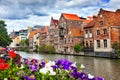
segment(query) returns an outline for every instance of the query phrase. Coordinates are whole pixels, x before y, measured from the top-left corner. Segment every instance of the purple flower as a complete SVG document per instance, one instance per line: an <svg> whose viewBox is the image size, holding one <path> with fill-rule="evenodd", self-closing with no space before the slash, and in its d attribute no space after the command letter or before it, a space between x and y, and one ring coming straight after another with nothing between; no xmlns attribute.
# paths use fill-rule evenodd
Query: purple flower
<svg viewBox="0 0 120 80"><path fill-rule="evenodd" d="M24 76L23 78L27 80L36 80L36 79L35 75L31 74L30 76Z"/></svg>
<svg viewBox="0 0 120 80"><path fill-rule="evenodd" d="M45 62L41 62L41 66L44 67L45 67Z"/></svg>
<svg viewBox="0 0 120 80"><path fill-rule="evenodd" d="M78 74L77 74L80 79L84 80L88 80L88 75L83 72L78 72Z"/></svg>
<svg viewBox="0 0 120 80"><path fill-rule="evenodd" d="M104 78L98 77L97 76L97 80L104 80Z"/></svg>
<svg viewBox="0 0 120 80"><path fill-rule="evenodd" d="M32 64L37 64L38 62L38 60L37 59L33 59L29 62Z"/></svg>
<svg viewBox="0 0 120 80"><path fill-rule="evenodd" d="M24 58L23 59L23 60L25 64L29 64L29 63L28 59Z"/></svg>
<svg viewBox="0 0 120 80"><path fill-rule="evenodd" d="M70 66L72 70L77 72L77 68L73 66Z"/></svg>
<svg viewBox="0 0 120 80"><path fill-rule="evenodd" d="M69 61L66 59L61 60L63 59L56 61L56 65L60 68L63 68L65 70L69 70L70 69L70 65L73 63Z"/></svg>
<svg viewBox="0 0 120 80"><path fill-rule="evenodd" d="M52 69L55 70L59 67L56 65L50 67L54 68Z"/></svg>
<svg viewBox="0 0 120 80"><path fill-rule="evenodd" d="M36 72L38 70L39 66L35 64L31 65L29 65L30 70Z"/></svg>
<svg viewBox="0 0 120 80"><path fill-rule="evenodd" d="M21 63L22 62L18 61L17 62L18 67L21 67Z"/></svg>
<svg viewBox="0 0 120 80"><path fill-rule="evenodd" d="M77 79L78 77L78 72L77 71L73 71L71 74L73 78Z"/></svg>

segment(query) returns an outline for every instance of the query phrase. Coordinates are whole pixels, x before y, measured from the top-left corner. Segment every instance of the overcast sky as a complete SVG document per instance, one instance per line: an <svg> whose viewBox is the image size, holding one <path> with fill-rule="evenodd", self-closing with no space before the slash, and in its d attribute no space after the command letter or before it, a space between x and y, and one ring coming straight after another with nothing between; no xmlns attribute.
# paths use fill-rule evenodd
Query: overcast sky
<svg viewBox="0 0 120 80"><path fill-rule="evenodd" d="M14 29L15 30L25 29L29 26L40 25L49 25L51 17L56 18L54 19L59 19L61 13L74 13L78 15L79 16L84 17L91 16L98 13L99 9L101 8L114 11L119 8L120 8L120 0L0 0L0 19L4 20L6 22L7 26L8 32L10 32Z"/></svg>

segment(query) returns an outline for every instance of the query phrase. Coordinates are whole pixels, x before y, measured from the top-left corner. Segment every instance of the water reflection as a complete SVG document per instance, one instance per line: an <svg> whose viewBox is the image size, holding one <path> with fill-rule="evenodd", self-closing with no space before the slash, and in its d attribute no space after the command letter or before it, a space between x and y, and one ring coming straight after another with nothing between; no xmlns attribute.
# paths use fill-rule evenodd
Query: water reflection
<svg viewBox="0 0 120 80"><path fill-rule="evenodd" d="M51 61L61 59L65 59L65 58L73 62L77 62L77 66L81 66L79 65L84 64L86 68L85 67L85 72L87 73L91 73L92 75L101 76L105 78L105 80L120 80L120 60L109 59L103 58L98 58L88 57L78 56L66 55L50 54L38 54L34 53L32 54L28 54L24 52L17 52L20 54L25 58L35 58L40 60L44 59L51 60L53 60Z"/></svg>

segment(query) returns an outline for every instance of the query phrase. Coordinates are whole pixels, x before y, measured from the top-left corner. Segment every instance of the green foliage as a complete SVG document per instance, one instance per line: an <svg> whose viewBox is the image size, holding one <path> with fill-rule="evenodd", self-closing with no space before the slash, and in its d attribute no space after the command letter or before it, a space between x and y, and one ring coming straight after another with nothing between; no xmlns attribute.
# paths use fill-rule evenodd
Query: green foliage
<svg viewBox="0 0 120 80"><path fill-rule="evenodd" d="M29 43L29 39L24 39L26 40L21 40L20 43L20 47L21 45L20 51L29 52L29 47L28 49Z"/></svg>
<svg viewBox="0 0 120 80"><path fill-rule="evenodd" d="M29 48L27 47L22 47L21 46L20 51L29 52Z"/></svg>
<svg viewBox="0 0 120 80"><path fill-rule="evenodd" d="M83 46L80 44L76 44L74 47L74 51L77 52L83 51Z"/></svg>
<svg viewBox="0 0 120 80"><path fill-rule="evenodd" d="M0 20L0 46L5 47L9 45L12 41L12 40L9 36L7 32L6 26L7 26L4 21Z"/></svg>
<svg viewBox="0 0 120 80"><path fill-rule="evenodd" d="M43 53L45 49L45 45L43 45L39 47L39 52L42 53Z"/></svg>
<svg viewBox="0 0 120 80"><path fill-rule="evenodd" d="M114 42L112 45L112 48L115 49L115 53L119 56L120 56L120 44L118 42Z"/></svg>
<svg viewBox="0 0 120 80"><path fill-rule="evenodd" d="M55 53L55 50L53 46L49 45L43 45L39 47L39 52L41 53L45 53L43 52L47 53L51 53L49 54L54 53Z"/></svg>
<svg viewBox="0 0 120 80"><path fill-rule="evenodd" d="M20 45L24 47L28 47L29 45L29 39L24 39L26 40L21 40L20 43Z"/></svg>
<svg viewBox="0 0 120 80"><path fill-rule="evenodd" d="M38 44L37 46L36 44L34 52L38 52L39 50Z"/></svg>

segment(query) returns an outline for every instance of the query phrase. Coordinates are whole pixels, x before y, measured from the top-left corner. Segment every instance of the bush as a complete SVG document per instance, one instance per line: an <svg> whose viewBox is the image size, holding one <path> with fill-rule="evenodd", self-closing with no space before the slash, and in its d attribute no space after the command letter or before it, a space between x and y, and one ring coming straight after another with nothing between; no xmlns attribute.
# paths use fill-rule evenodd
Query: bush
<svg viewBox="0 0 120 80"><path fill-rule="evenodd" d="M29 49L25 47L22 47L21 46L20 51L29 52Z"/></svg>
<svg viewBox="0 0 120 80"><path fill-rule="evenodd" d="M55 53L55 50L53 46L49 45L43 45L39 47L39 52L42 53L51 53L49 54L54 53Z"/></svg>
<svg viewBox="0 0 120 80"><path fill-rule="evenodd" d="M74 47L74 51L77 52L83 51L83 46L80 44L76 44Z"/></svg>
<svg viewBox="0 0 120 80"><path fill-rule="evenodd" d="M112 45L112 47L115 51L115 52L119 57L120 55L120 44L118 42L114 42Z"/></svg>

